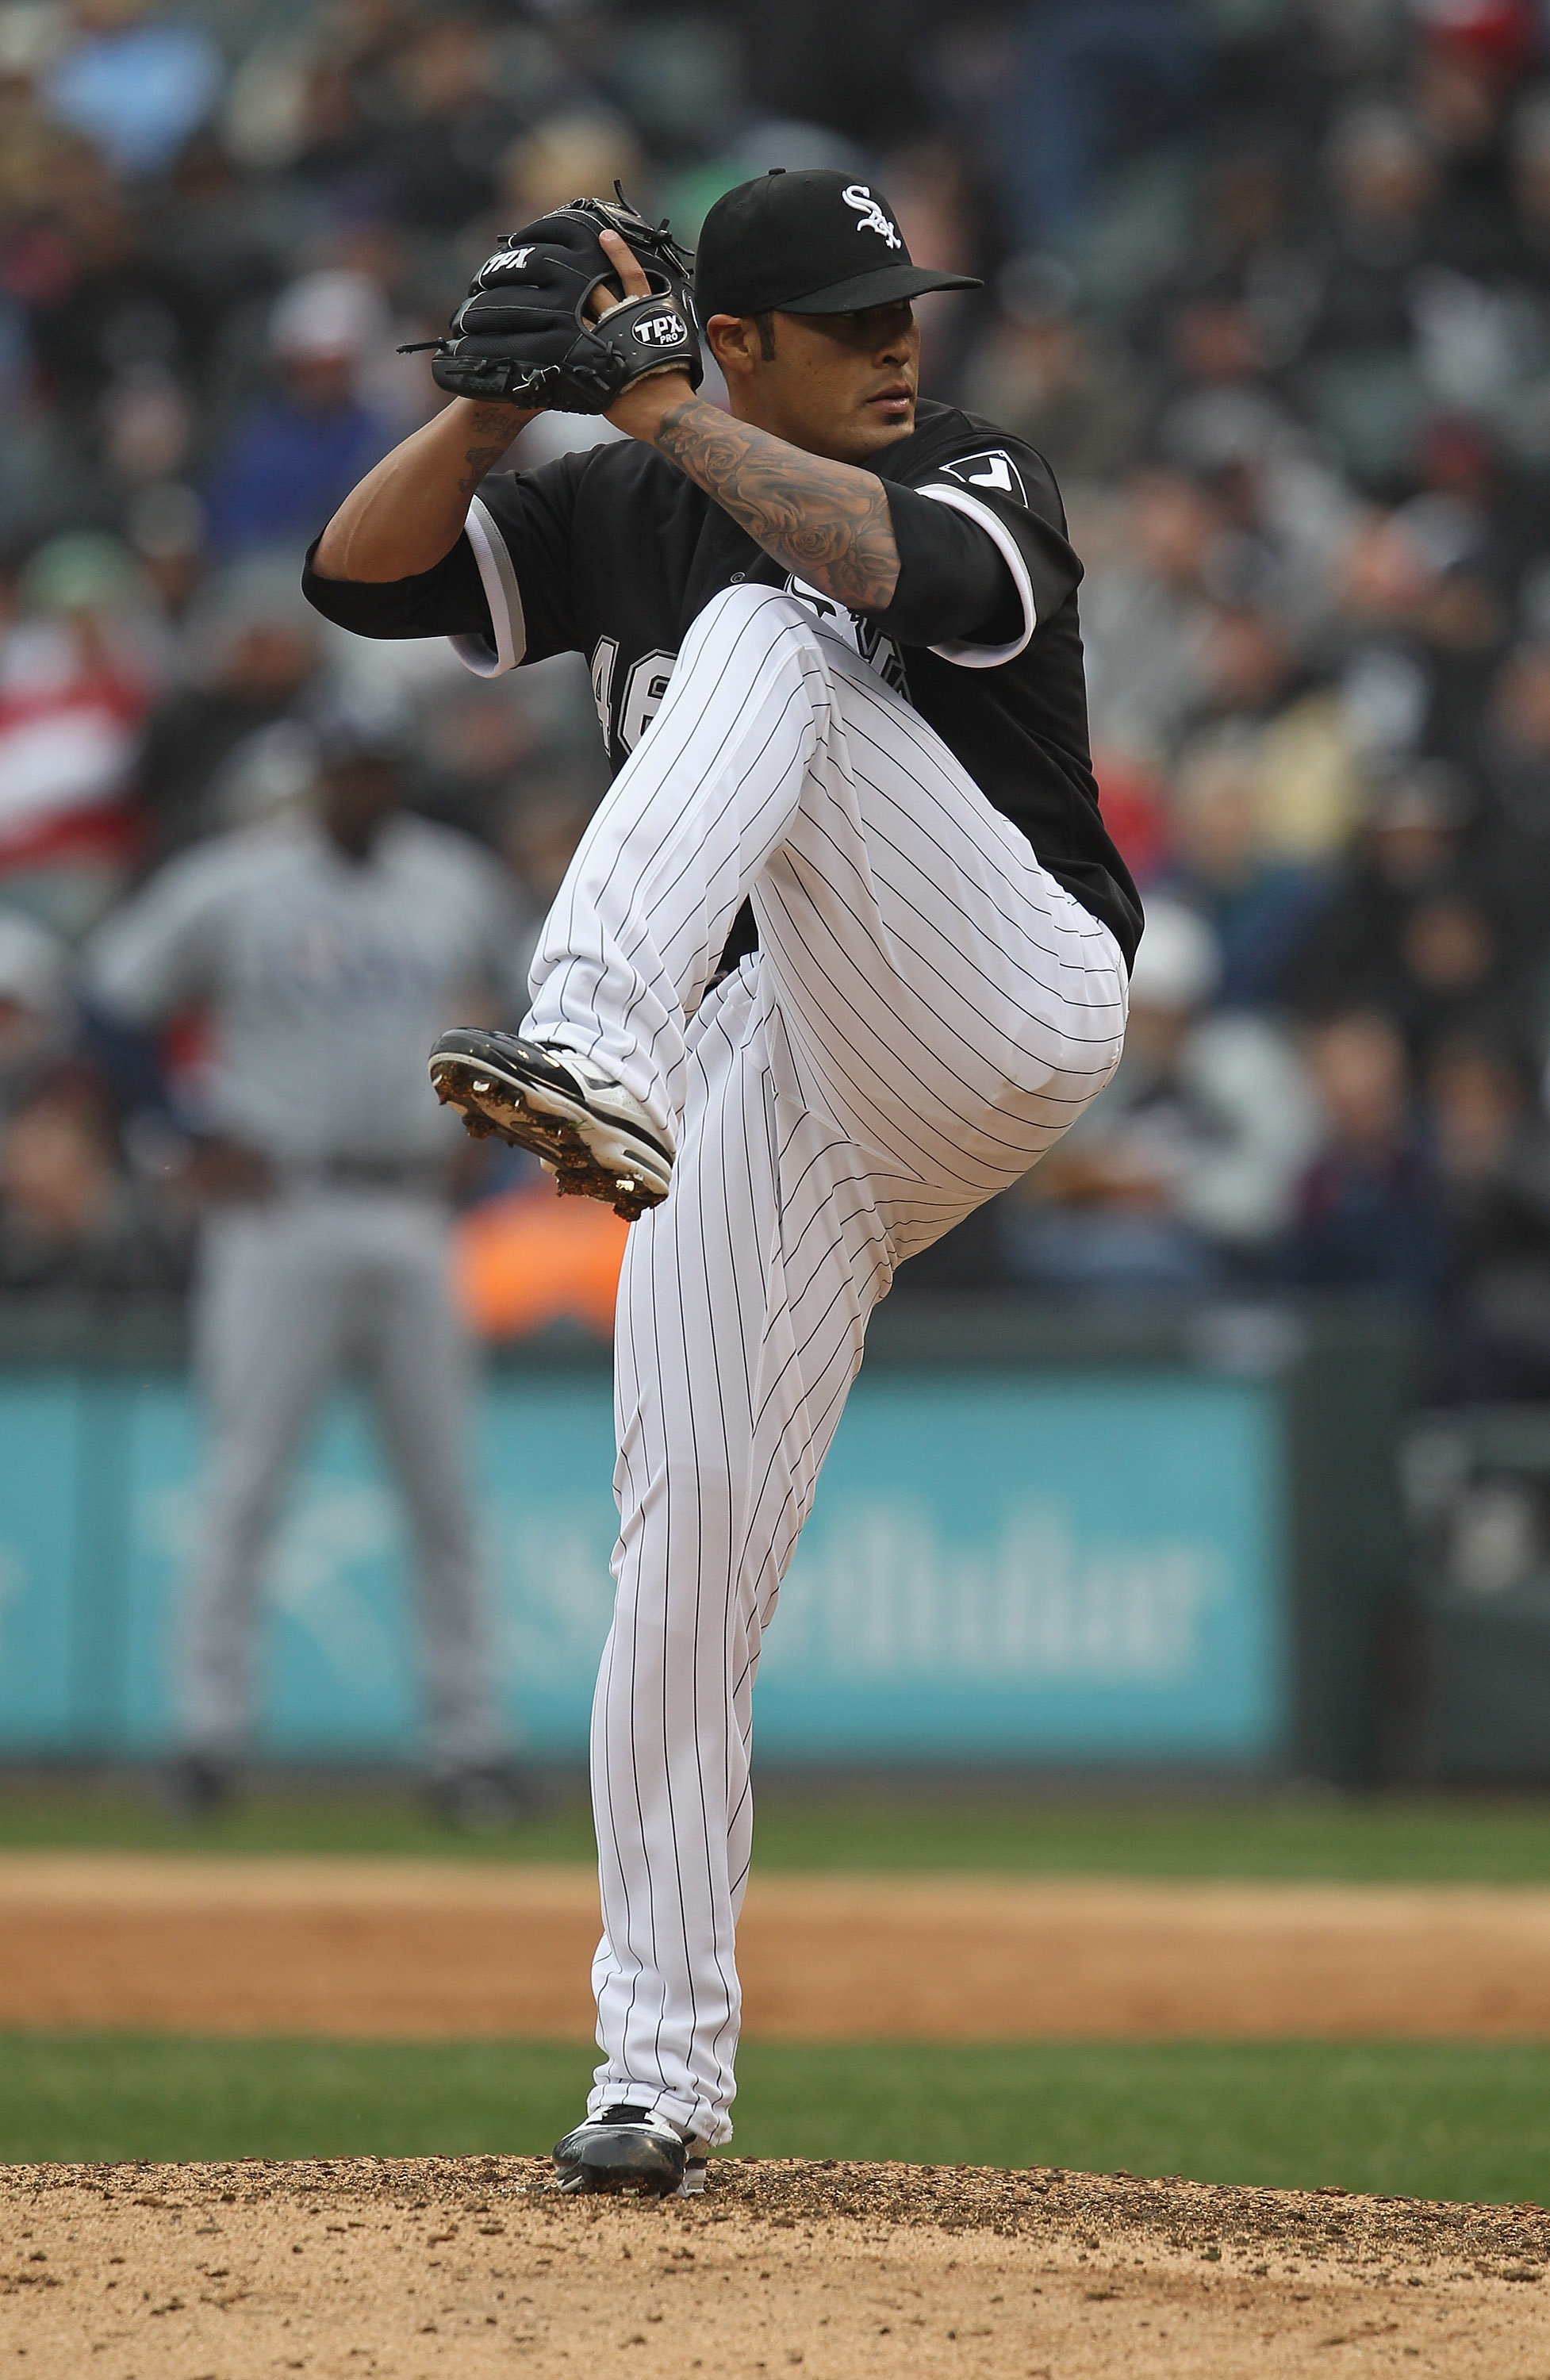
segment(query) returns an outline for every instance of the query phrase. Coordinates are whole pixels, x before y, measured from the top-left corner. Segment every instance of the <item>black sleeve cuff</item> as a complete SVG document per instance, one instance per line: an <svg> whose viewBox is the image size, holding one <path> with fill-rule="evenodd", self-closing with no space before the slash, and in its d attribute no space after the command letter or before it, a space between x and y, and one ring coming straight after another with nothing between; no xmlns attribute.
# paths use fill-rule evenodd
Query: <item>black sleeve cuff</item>
<svg viewBox="0 0 1550 2380"><path fill-rule="evenodd" d="M901 644L926 647L965 641L995 646L1014 643L1023 628L1023 601L1005 558L985 530L955 509L909 489L889 484L887 490L901 566L893 599L887 608L866 615Z"/></svg>
<svg viewBox="0 0 1550 2380"><path fill-rule="evenodd" d="M313 564L319 540L308 551L301 581L305 597L324 617L352 633L384 641L453 636L479 638L493 645L494 638L489 605L475 558L466 536L460 535L451 551L430 570L394 581L373 583L334 579L319 575Z"/></svg>

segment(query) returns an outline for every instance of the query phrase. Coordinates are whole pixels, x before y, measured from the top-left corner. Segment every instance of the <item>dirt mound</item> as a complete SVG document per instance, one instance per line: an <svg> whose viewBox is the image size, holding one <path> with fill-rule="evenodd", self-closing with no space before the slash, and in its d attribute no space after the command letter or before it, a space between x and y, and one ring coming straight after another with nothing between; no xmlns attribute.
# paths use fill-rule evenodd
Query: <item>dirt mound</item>
<svg viewBox="0 0 1550 2380"><path fill-rule="evenodd" d="M1508 2380L1550 2365L1550 2216L1541 2211L1247 2190L1052 2172L718 2159L703 2201L641 2203L562 2198L539 2160L469 2158L0 2169L0 2352L24 2359L27 2380L245 2380L298 2371L315 2380L482 2380L520 2369L543 2380L614 2364L644 2376L802 2372L804 2380L918 2373L1094 2380L1143 2372L1174 2380L1420 2369L1460 2380Z"/></svg>

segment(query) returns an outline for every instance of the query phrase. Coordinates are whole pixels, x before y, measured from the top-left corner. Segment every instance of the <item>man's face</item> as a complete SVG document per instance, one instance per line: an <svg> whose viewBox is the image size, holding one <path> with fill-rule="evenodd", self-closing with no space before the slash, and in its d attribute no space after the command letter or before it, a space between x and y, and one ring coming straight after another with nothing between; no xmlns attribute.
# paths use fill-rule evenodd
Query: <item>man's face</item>
<svg viewBox="0 0 1550 2380"><path fill-rule="evenodd" d="M324 770L320 779L319 806L322 823L334 843L351 857L367 857L382 825L399 806L401 791L398 771L390 759L364 756L337 762Z"/></svg>
<svg viewBox="0 0 1550 2380"><path fill-rule="evenodd" d="M740 353L748 359L745 371L726 370L735 412L807 452L856 465L864 462L913 432L918 387L919 330L908 301L848 314L809 315L777 312L773 318L773 355L766 357L757 324L745 320L738 324ZM712 324L731 323L733 318L717 317ZM722 356L712 327L712 344Z"/></svg>
<svg viewBox="0 0 1550 2380"><path fill-rule="evenodd" d="M288 621L256 621L235 640L221 673L224 686L237 696L260 701L283 701L294 694L309 676L318 658L313 641Z"/></svg>
<svg viewBox="0 0 1550 2380"><path fill-rule="evenodd" d="M352 405L356 394L357 366L353 356L328 354L303 354L281 358L280 376L286 393L305 411L320 413L341 411Z"/></svg>

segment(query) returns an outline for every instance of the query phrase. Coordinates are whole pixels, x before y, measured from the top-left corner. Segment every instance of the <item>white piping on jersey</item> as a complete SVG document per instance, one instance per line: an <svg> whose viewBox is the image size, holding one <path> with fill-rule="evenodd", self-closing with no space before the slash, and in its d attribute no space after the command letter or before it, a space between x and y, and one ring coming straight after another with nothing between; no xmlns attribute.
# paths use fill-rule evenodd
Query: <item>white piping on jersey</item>
<svg viewBox="0 0 1550 2380"><path fill-rule="evenodd" d="M941 659L966 668L990 668L1011 661L1026 648L1038 624L1035 600L1024 559L1010 530L988 507L958 487L937 484L917 489L916 492L962 512L984 528L1006 560L1022 601L1024 624L1021 636L1012 642L995 647L963 641L948 641L929 648Z"/></svg>
<svg viewBox="0 0 1550 2380"><path fill-rule="evenodd" d="M494 650L483 638L458 635L448 639L461 662L474 674L487 678L506 673L522 662L526 649L526 626L519 589L507 545L490 513L478 496L473 497L465 528L488 601L495 641Z"/></svg>

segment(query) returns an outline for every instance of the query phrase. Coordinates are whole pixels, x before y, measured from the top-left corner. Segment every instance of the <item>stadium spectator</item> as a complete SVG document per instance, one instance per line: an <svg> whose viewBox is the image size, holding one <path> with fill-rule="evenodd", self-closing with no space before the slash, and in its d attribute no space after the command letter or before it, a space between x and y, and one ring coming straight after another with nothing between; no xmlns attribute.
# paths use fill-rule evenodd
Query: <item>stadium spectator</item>
<svg viewBox="0 0 1550 2380"><path fill-rule="evenodd" d="M1005 426L1046 455L1069 497L1084 481L1115 481L1137 464L1145 435L1153 378L1141 359L1127 352L1113 329L1084 319L1078 308L1075 274L1057 259L1035 252L1012 257L998 277L999 310L963 370L963 395L970 407Z"/></svg>
<svg viewBox="0 0 1550 2380"><path fill-rule="evenodd" d="M101 423L122 390L147 365L169 376L175 387L199 384L211 366L217 317L190 266L188 240L169 238L146 196L115 185L97 152L81 143L41 166L37 187L25 187L5 225L6 280L20 311L37 388L72 473L84 476L32 492L31 503L48 506L44 518L79 519L82 495L95 516L115 499L99 451Z"/></svg>
<svg viewBox="0 0 1550 2380"><path fill-rule="evenodd" d="M127 883L136 848L137 822L133 798L135 753L167 658L151 633L131 556L114 538L85 530L64 533L35 551L18 581L18 617L0 643L0 897L74 940L94 924Z"/></svg>
<svg viewBox="0 0 1550 2380"><path fill-rule="evenodd" d="M71 1290L96 1293L182 1288L187 1279L186 1246L176 1209L120 1166L109 1106L87 1075L79 1074L38 1090L0 1123L0 1286L7 1291Z"/></svg>
<svg viewBox="0 0 1550 2380"><path fill-rule="evenodd" d="M189 631L186 681L168 693L148 722L134 773L143 820L142 872L148 872L189 843L235 821L217 813L212 796L222 772L249 740L297 714L319 671L321 657L317 617L301 595L294 560L258 553L232 565L207 585Z"/></svg>
<svg viewBox="0 0 1550 2380"><path fill-rule="evenodd" d="M1492 901L1489 879L1465 840L1471 813L1466 788L1446 763L1419 763L1375 797L1363 851L1344 885L1295 946L1282 973L1281 988L1296 1007L1310 1016L1364 1006L1395 1020L1419 1060L1448 1031L1487 1012L1509 992L1515 956L1508 937L1508 918Z"/></svg>
<svg viewBox="0 0 1550 2380"><path fill-rule="evenodd" d="M1161 896L1148 903L1148 928L1133 970L1125 1053L1114 1080L1004 1208L1009 1257L1020 1277L1059 1289L1189 1291L1258 1270L1290 1217L1296 1180L1314 1144L1317 1127L1306 1085L1291 1047L1268 1021L1247 1011L1209 1011L1219 973L1218 949L1209 924L1178 902Z"/></svg>
<svg viewBox="0 0 1550 2380"><path fill-rule="evenodd" d="M283 293L270 318L269 337L277 386L239 420L212 469L207 492L211 541L221 555L294 544L298 555L351 486L386 452L397 432L358 393L362 366L370 351L388 342L389 318L382 292L362 273L333 270L306 276Z"/></svg>
<svg viewBox="0 0 1550 2380"><path fill-rule="evenodd" d="M453 235L488 208L495 194L500 160L511 138L511 110L490 89L493 74L491 30L476 11L432 13L409 29L392 63L393 114L373 160L393 215L406 225Z"/></svg>
<svg viewBox="0 0 1550 2380"><path fill-rule="evenodd" d="M1434 1059L1427 1086L1447 1239L1447 1276L1435 1339L1433 1391L1445 1399L1494 1402L1550 1396L1550 1124L1532 1094L1519 1052L1491 1040L1461 1037L1440 1047Z"/></svg>
<svg viewBox="0 0 1550 2380"><path fill-rule="evenodd" d="M1416 274L1429 258L1444 251L1448 218L1443 178L1435 151L1411 111L1392 101L1373 99L1350 108L1331 129L1326 158L1328 201L1308 256L1316 293L1296 385L1312 416L1362 477L1378 481L1401 475L1426 404L1416 342Z"/></svg>
<svg viewBox="0 0 1550 2380"><path fill-rule="evenodd" d="M215 108L225 75L221 52L209 33L149 0L74 0L71 34L42 85L50 109L59 119L90 137L123 173L139 177L165 170Z"/></svg>
<svg viewBox="0 0 1550 2380"><path fill-rule="evenodd" d="M1503 662L1480 724L1476 772L1484 795L1481 830L1483 858L1496 896L1496 912L1521 956L1520 1002L1524 1029L1543 1042L1550 1023L1550 985L1544 968L1546 923L1550 918L1550 644L1536 639L1520 644Z"/></svg>
<svg viewBox="0 0 1550 2380"><path fill-rule="evenodd" d="M1049 0L1049 5L1024 11L1000 117L1003 168L1017 224L1026 238L1056 237L1077 221L1097 194L1105 170L1188 124L1208 70L1206 48L1193 13L1177 0Z"/></svg>
<svg viewBox="0 0 1550 2380"><path fill-rule="evenodd" d="M60 1070L71 1052L74 1022L72 955L61 939L24 913L0 905L0 1118L7 1116Z"/></svg>
<svg viewBox="0 0 1550 2380"><path fill-rule="evenodd" d="M1251 1007L1274 1001L1287 959L1328 896L1326 872L1315 864L1282 856L1272 847L1265 831L1262 785L1262 741L1246 722L1237 722L1208 733L1186 749L1176 772L1169 799L1172 859L1164 880L1166 888L1201 912L1214 928L1220 957L1217 999L1222 1006Z"/></svg>
<svg viewBox="0 0 1550 2380"><path fill-rule="evenodd" d="M1307 1036L1304 1057L1323 1121L1323 1145L1298 1186L1295 1222L1285 1245L1284 1268L1290 1281L1312 1288L1383 1288L1405 1293L1423 1305L1440 1290L1446 1274L1444 1227L1435 1172L1425 1141L1405 1042L1394 1023L1380 1011L1354 1009L1319 1023Z"/></svg>

